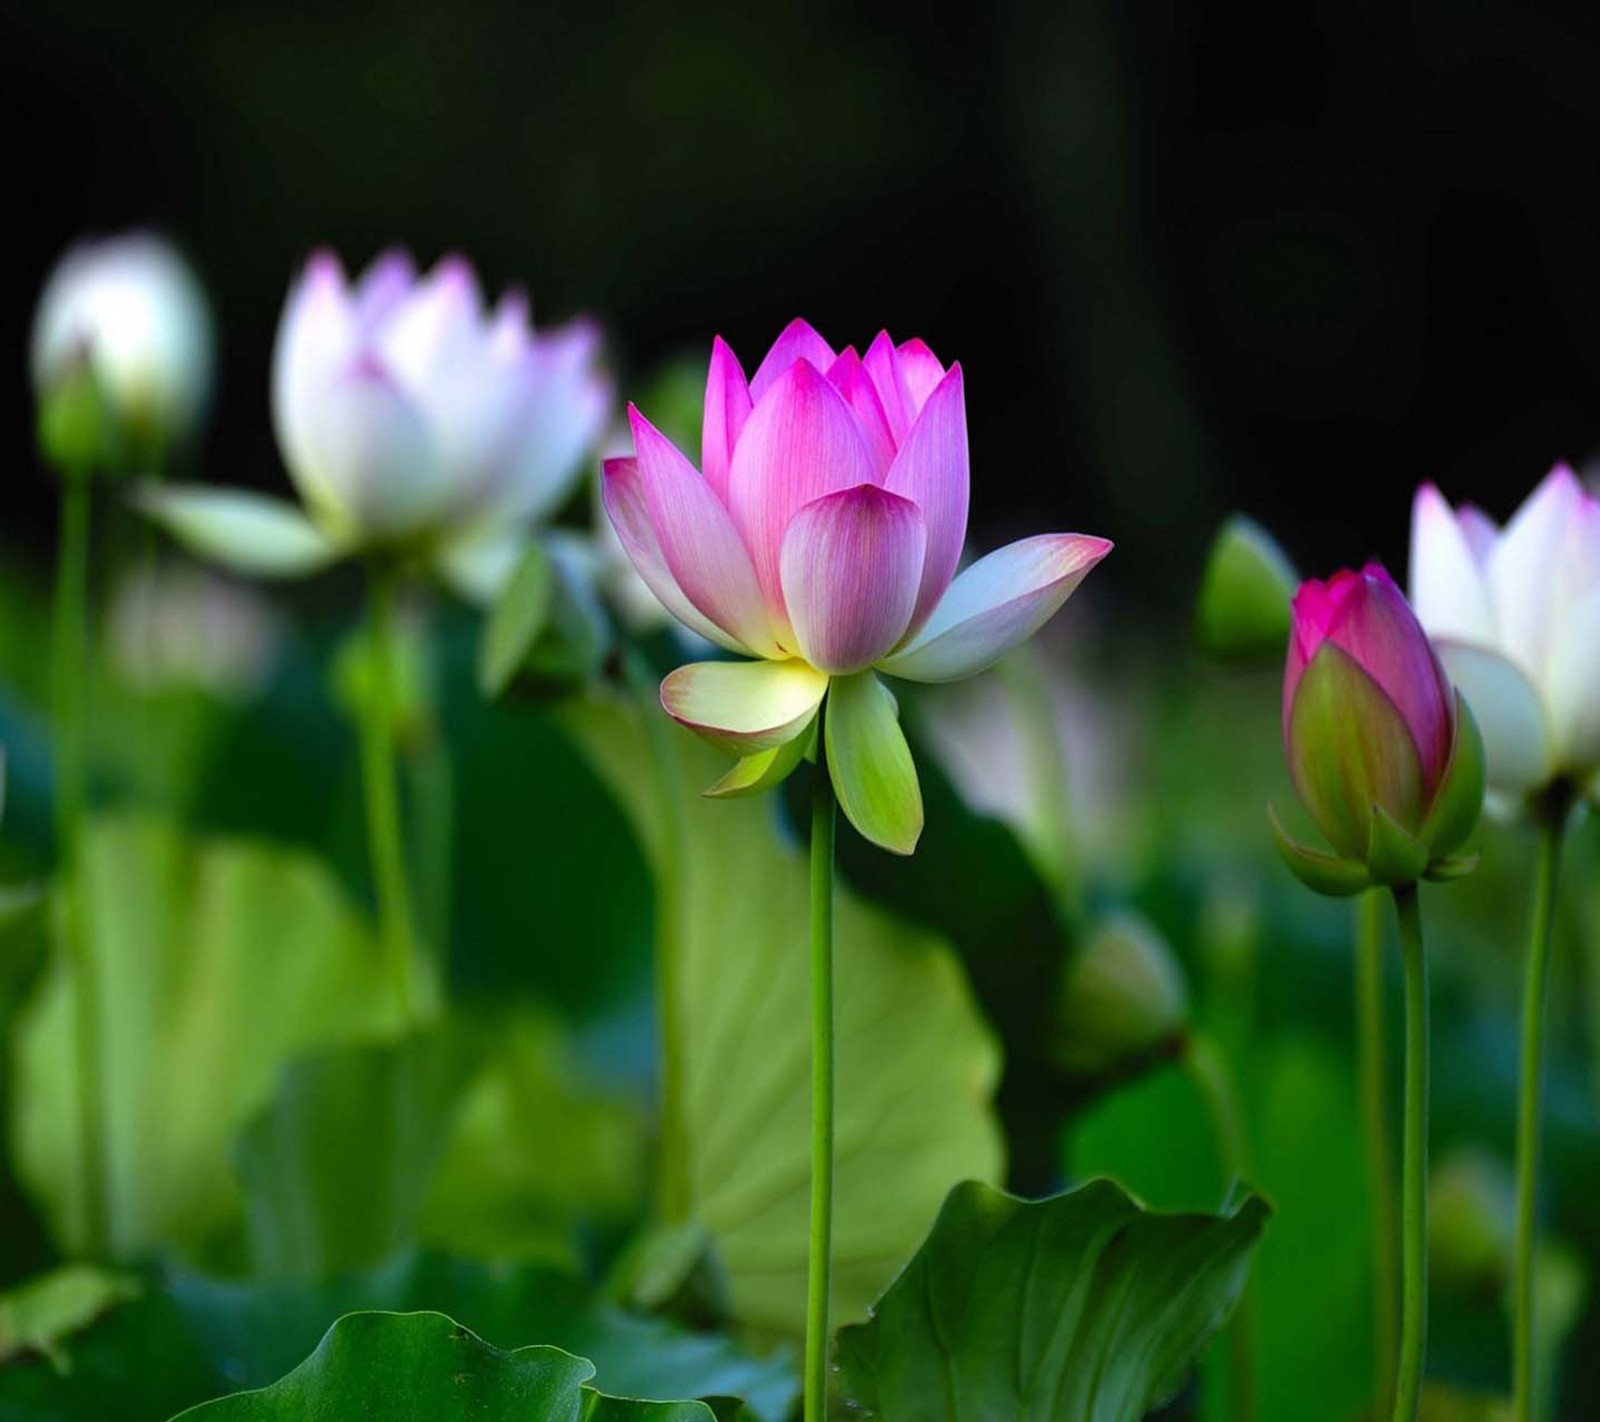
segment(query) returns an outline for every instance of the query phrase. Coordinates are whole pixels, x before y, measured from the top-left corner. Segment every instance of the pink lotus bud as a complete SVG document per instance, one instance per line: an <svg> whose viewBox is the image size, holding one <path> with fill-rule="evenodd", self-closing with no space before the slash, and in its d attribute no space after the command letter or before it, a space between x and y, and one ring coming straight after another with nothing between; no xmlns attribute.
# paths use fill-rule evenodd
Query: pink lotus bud
<svg viewBox="0 0 1600 1422"><path fill-rule="evenodd" d="M754 664L705 663L681 668L663 683L663 704L678 720L744 759L720 794L766 787L791 768L826 694L829 762L845 813L874 842L909 853L921 828L920 793L880 672L913 680L948 681L973 675L1040 628L1112 546L1105 540L1077 534L1046 535L1011 544L956 575L967 528L969 473L963 375L916 340L897 345L881 332L861 357L852 347L838 353L803 320L784 330L751 379L722 340L714 341L704 403L701 471L636 410L630 410L635 457L606 461L604 495L609 516L636 570L663 605L687 627L732 652L761 659Z"/></svg>
<svg viewBox="0 0 1600 1422"><path fill-rule="evenodd" d="M1428 874L1443 877L1471 866L1450 859L1477 824L1483 796L1482 753L1475 726L1405 599L1384 568L1372 563L1359 573L1341 571L1325 584L1308 580L1295 596L1283 704L1284 739L1291 776L1303 804L1336 853L1332 857L1294 844L1278 831L1292 868L1324 892L1354 892L1370 883L1403 884Z"/></svg>

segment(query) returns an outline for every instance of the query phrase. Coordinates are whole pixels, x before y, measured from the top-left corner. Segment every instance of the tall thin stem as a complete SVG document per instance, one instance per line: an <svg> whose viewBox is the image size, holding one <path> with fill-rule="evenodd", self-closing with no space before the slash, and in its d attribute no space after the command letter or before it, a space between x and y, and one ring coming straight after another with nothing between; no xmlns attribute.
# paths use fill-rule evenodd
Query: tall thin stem
<svg viewBox="0 0 1600 1422"><path fill-rule="evenodd" d="M1383 972L1383 895L1373 889L1360 897L1355 911L1356 1025L1360 1112L1365 1144L1367 1187L1371 1224L1375 1398L1388 1397L1394 1379L1400 1245L1393 1156L1389 1132Z"/></svg>
<svg viewBox="0 0 1600 1422"><path fill-rule="evenodd" d="M804 1399L804 1422L825 1422L827 1412L834 1140L835 1063L833 993L833 892L836 809L819 714L810 842L810 928L812 1059L811 1199Z"/></svg>
<svg viewBox="0 0 1600 1422"><path fill-rule="evenodd" d="M1416 885L1394 889L1400 927L1406 1022L1402 1226L1401 1338L1394 1395L1393 1422L1414 1422L1418 1415L1426 1349L1427 1317L1427 1185L1429 1062L1429 1011L1427 970Z"/></svg>
<svg viewBox="0 0 1600 1422"><path fill-rule="evenodd" d="M374 565L369 580L368 664L369 682L364 700L361 730L364 787L370 855L378 908L380 938L399 1006L409 1021L421 1013L416 942L399 807L395 745L395 693L394 689L396 577L392 569Z"/></svg>
<svg viewBox="0 0 1600 1422"><path fill-rule="evenodd" d="M1218 1157L1230 1185L1237 1180L1249 1181L1253 1174L1253 1159L1236 1078L1214 1038L1195 1030L1188 1038L1182 1061L1206 1108ZM1253 1422L1257 1414L1255 1377L1256 1371L1257 1316L1254 1285L1247 1283L1228 1330L1233 1422Z"/></svg>
<svg viewBox="0 0 1600 1422"><path fill-rule="evenodd" d="M1540 824L1540 845L1531 917L1523 1001L1517 1152L1517 1201L1514 1286L1513 1349L1514 1422L1532 1422L1536 1407L1535 1349L1536 1345L1535 1288L1536 1222L1542 1093L1542 1035L1560 857L1567 808L1564 802L1548 806Z"/></svg>
<svg viewBox="0 0 1600 1422"><path fill-rule="evenodd" d="M91 482L87 473L66 471L62 478L63 496L54 611L53 672L57 738L55 814L62 896L61 921L74 991L74 1030L83 1197L84 1251L91 1258L101 1257L108 1247L108 1168L98 970L93 950L84 859L84 837L88 792L85 728L85 680L87 675L89 546L91 521Z"/></svg>

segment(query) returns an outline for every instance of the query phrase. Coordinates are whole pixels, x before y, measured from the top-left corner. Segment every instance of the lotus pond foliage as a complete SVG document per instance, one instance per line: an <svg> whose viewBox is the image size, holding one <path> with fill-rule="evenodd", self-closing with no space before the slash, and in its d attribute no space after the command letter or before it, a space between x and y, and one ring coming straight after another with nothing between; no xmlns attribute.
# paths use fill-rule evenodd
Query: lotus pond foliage
<svg viewBox="0 0 1600 1422"><path fill-rule="evenodd" d="M665 371L628 370L604 312L535 328L521 288L489 301L468 258L383 251L361 270L317 249L290 280L259 406L293 500L204 468L202 430L220 369L208 296L175 246L143 231L73 247L42 286L30 352L40 460L61 507L52 586L0 565L0 721L9 785L1 846L0 1419L523 1419L748 1422L1026 1418L1033 1422L1571 1419L1592 1407L1599 1073L1551 981L1600 944L1591 803L1600 787L1600 498L1559 465L1503 527L1424 484L1415 495L1408 594L1378 563L1305 580L1262 523L1230 519L1192 585L1193 656L1123 628L1110 537L1073 531L1072 471L1060 471L1043 526L986 551L968 535L999 479L966 401L1003 363L864 325L854 346L793 319L749 372L708 315L692 355Z"/></svg>

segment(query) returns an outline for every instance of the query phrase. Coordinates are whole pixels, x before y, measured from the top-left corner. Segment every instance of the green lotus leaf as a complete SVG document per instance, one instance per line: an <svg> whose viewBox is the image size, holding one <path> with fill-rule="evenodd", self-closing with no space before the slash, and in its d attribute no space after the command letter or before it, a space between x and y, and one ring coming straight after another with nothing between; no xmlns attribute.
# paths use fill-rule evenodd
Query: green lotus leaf
<svg viewBox="0 0 1600 1422"><path fill-rule="evenodd" d="M1099 1179L1064 1195L1030 1203L970 1181L954 1189L926 1243L875 1307L870 1322L843 1330L836 1344L843 1392L867 1417L889 1422L964 1422L1003 1417L1025 1422L1135 1422L1171 1396L1183 1382L1199 1350L1226 1321L1245 1286L1252 1252L1271 1212L1260 1198L1248 1195L1227 1215L1149 1213L1113 1182Z"/></svg>
<svg viewBox="0 0 1600 1422"><path fill-rule="evenodd" d="M341 1422L358 1416L371 1422L614 1422L712 1422L714 1415L703 1402L638 1402L603 1395L585 1385L595 1374L594 1364L558 1348L536 1345L505 1353L443 1314L427 1312L406 1314L369 1312L348 1314L333 1325L314 1353L284 1378L263 1389L220 1398L185 1411L181 1417L206 1422Z"/></svg>
<svg viewBox="0 0 1600 1422"><path fill-rule="evenodd" d="M240 1200L230 1158L231 1142L244 1121L270 1099L283 1064L318 1045L393 1035L403 1018L365 921L322 865L305 853L245 840L195 840L168 824L131 815L92 821L85 844L91 944L98 968L111 1184L110 1238L114 1257L128 1257L156 1247L192 1249L238 1223ZM70 1247L81 1243L81 1188L71 969L59 952L16 1027L16 1108L10 1128L20 1175L43 1207L58 1238Z"/></svg>
<svg viewBox="0 0 1600 1422"><path fill-rule="evenodd" d="M783 834L771 799L706 800L699 791L722 767L720 756L649 708L596 699L567 709L565 723L630 813L658 884L658 950L668 955L662 1202L666 1227L693 1219L706 1229L726 1277L732 1310L738 1319L791 1335L802 1331L808 1237L810 1044L807 943L808 891L805 852ZM841 1323L860 1317L924 1236L950 1186L964 1177L998 1178L1002 1143L990 1106L999 1068L998 1052L953 955L939 938L904 924L841 888L836 897L838 1102L834 1305Z"/></svg>
<svg viewBox="0 0 1600 1422"><path fill-rule="evenodd" d="M160 1422L186 1407L244 1389L266 1388L298 1365L337 1319L360 1310L441 1311L495 1344L514 1346L533 1337L592 1361L608 1393L653 1397L737 1396L752 1422L787 1422L799 1389L790 1356L757 1357L725 1336L688 1330L661 1319L636 1316L601 1300L584 1280L548 1268L502 1266L429 1254L405 1254L376 1269L317 1282L220 1280L190 1273L131 1276L131 1295L51 1326L53 1358L16 1357L0 1368L0 1418L5 1422L105 1422Z"/></svg>

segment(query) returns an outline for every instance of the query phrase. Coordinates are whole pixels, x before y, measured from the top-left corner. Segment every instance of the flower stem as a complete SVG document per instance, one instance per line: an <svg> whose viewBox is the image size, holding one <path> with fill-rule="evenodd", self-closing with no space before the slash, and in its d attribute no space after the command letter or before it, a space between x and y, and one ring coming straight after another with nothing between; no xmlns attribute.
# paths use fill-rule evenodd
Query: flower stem
<svg viewBox="0 0 1600 1422"><path fill-rule="evenodd" d="M827 1412L834 1137L833 887L836 809L819 714L810 842L810 922L812 1065L811 1197L804 1400L804 1422L825 1422Z"/></svg>
<svg viewBox="0 0 1600 1422"><path fill-rule="evenodd" d="M1513 1341L1514 1422L1532 1422L1535 1412L1535 1285L1536 1221L1542 1088L1542 1034L1560 856L1566 820L1566 804L1547 806L1540 824L1540 843L1524 985L1517 1146L1517 1204L1515 1250Z"/></svg>
<svg viewBox="0 0 1600 1422"><path fill-rule="evenodd" d="M1402 1229L1401 1337L1394 1395L1393 1422L1414 1422L1418 1415L1426 1349L1427 1317L1427 1181L1429 1066L1429 1009L1427 971L1416 885L1395 888L1394 893L1400 927L1406 1022Z"/></svg>
<svg viewBox="0 0 1600 1422"><path fill-rule="evenodd" d="M90 926L84 847L88 795L85 729L85 681L87 669L89 544L91 521L91 483L87 473L62 472L63 498L54 610L53 671L57 737L55 813L62 901L62 930L74 990L74 1030L83 1198L83 1248L90 1259L104 1256L108 1243L108 1175L99 984Z"/></svg>
<svg viewBox="0 0 1600 1422"><path fill-rule="evenodd" d="M369 575L368 646L369 687L364 702L361 730L364 788L370 853L378 907L380 938L398 1003L406 1021L414 1021L420 1014L415 938L398 798L394 727L395 715L394 683L396 578L393 569L374 565Z"/></svg>
<svg viewBox="0 0 1600 1422"><path fill-rule="evenodd" d="M1252 1154L1235 1076L1215 1039L1196 1030L1188 1036L1182 1061L1206 1108L1218 1157L1230 1187L1235 1181L1249 1181L1254 1173ZM1256 1330L1255 1286L1247 1281L1228 1331L1233 1422L1253 1422L1257 1414L1255 1382Z"/></svg>
<svg viewBox="0 0 1600 1422"><path fill-rule="evenodd" d="M1394 1166L1389 1135L1383 969L1383 899L1380 891L1369 891L1361 897L1356 906L1356 1027L1361 1120L1365 1142L1367 1185L1371 1222L1375 1398L1388 1396L1393 1384L1399 1283L1397 1275L1400 1251L1399 1226L1396 1208Z"/></svg>

